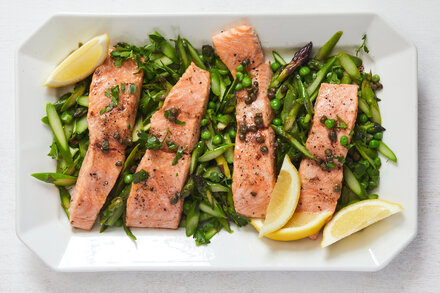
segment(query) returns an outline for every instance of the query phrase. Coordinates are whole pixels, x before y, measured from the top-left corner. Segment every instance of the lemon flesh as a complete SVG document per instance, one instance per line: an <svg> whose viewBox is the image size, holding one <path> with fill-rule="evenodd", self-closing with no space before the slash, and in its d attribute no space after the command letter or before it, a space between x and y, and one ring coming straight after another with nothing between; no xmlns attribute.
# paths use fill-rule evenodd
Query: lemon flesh
<svg viewBox="0 0 440 293"><path fill-rule="evenodd" d="M340 210L326 226L323 233L323 239L321 243L321 247L326 247L354 233L363 229L368 226L403 210L403 209L400 205L386 201L377 199L373 199L369 200L364 200L348 206Z"/></svg>
<svg viewBox="0 0 440 293"><path fill-rule="evenodd" d="M109 38L107 34L103 34L95 37L73 52L60 63L51 73L44 83L45 86L54 87L60 87L73 84L84 79L92 73L97 67L103 63L108 54L109 42Z"/></svg>
<svg viewBox="0 0 440 293"><path fill-rule="evenodd" d="M276 231L285 225L293 215L299 200L301 186L300 183L300 177L297 170L291 162L287 154L284 159L282 167L270 199L266 214L266 217L262 226L259 231L259 236L260 238L269 233Z"/></svg>
<svg viewBox="0 0 440 293"><path fill-rule="evenodd" d="M332 214L331 212L313 213L298 212L300 213L295 213L290 220L280 229L271 233L265 235L268 239L283 241L291 241L301 239L317 233L325 223L326 221ZM252 219L251 223L258 232L263 225L263 219Z"/></svg>

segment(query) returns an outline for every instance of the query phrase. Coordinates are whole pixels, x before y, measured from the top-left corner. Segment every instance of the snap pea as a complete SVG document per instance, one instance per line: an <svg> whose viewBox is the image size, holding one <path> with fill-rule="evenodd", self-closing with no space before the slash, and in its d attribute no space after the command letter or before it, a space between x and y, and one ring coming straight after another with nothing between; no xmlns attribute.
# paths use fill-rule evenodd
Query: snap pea
<svg viewBox="0 0 440 293"><path fill-rule="evenodd" d="M99 222L102 226L114 226L117 220L120 219L123 213L125 207L124 202L124 200L120 197L114 197L110 203L104 210L101 214Z"/></svg>
<svg viewBox="0 0 440 293"><path fill-rule="evenodd" d="M351 190L362 199L366 199L367 198L365 190L364 190L359 182L353 173L348 166L344 165L344 175L343 177L344 181Z"/></svg>
<svg viewBox="0 0 440 293"><path fill-rule="evenodd" d="M311 97L318 88L324 79L326 75L336 60L336 57L332 57L327 60L327 61L316 74L316 77L310 85L308 86L307 91Z"/></svg>
<svg viewBox="0 0 440 293"><path fill-rule="evenodd" d="M227 162L227 163L232 164L234 159L234 152L233 148L228 148L224 153L223 155L225 158ZM232 144L232 143L229 132L228 134L227 132L225 135L224 133L224 138L225 144Z"/></svg>
<svg viewBox="0 0 440 293"><path fill-rule="evenodd" d="M308 93L299 75L297 75L298 89L299 94L299 98L303 100L305 108L308 114L313 115L314 113L313 105L311 101Z"/></svg>
<svg viewBox="0 0 440 293"><path fill-rule="evenodd" d="M68 219L70 218L69 210L70 206L70 201L71 197L70 194L66 188L62 187L58 187L59 191L61 205Z"/></svg>
<svg viewBox="0 0 440 293"><path fill-rule="evenodd" d="M43 181L47 183L51 183L57 186L70 186L75 184L77 180L77 177L59 173L51 173L49 172L45 173L34 173L30 175L37 179Z"/></svg>
<svg viewBox="0 0 440 293"><path fill-rule="evenodd" d="M211 90L216 96L220 96L221 95L220 84L220 77L218 72L216 69L212 69L210 70L211 86Z"/></svg>
<svg viewBox="0 0 440 293"><path fill-rule="evenodd" d="M380 140L379 145L377 150L383 155L387 158L394 162L397 162L397 158L393 151L383 142L381 141Z"/></svg>
<svg viewBox="0 0 440 293"><path fill-rule="evenodd" d="M199 221L200 215L200 211L199 206L197 202L193 202L192 206L187 216L186 221L185 230L188 237L194 234L197 228Z"/></svg>
<svg viewBox="0 0 440 293"><path fill-rule="evenodd" d="M191 177L193 176L189 176L189 177L186 183L182 189L180 193L180 198L183 199L188 198L186 197L190 196L193 191L195 187L193 178Z"/></svg>
<svg viewBox="0 0 440 293"><path fill-rule="evenodd" d="M213 217L222 218L227 218L225 214L218 204L219 203L214 202L212 207L204 202L201 202L199 205L200 210L213 216Z"/></svg>
<svg viewBox="0 0 440 293"><path fill-rule="evenodd" d="M60 111L63 112L67 110L71 107L76 103L77 98L84 94L86 88L86 84L83 82L78 85L70 96L64 103L62 106Z"/></svg>
<svg viewBox="0 0 440 293"><path fill-rule="evenodd" d="M272 51L273 56L276 62L277 62L282 66L286 65L287 63L276 51Z"/></svg>
<svg viewBox="0 0 440 293"><path fill-rule="evenodd" d="M361 77L361 75L356 65L350 57L345 53L342 52L338 54L338 58L339 60L341 65L351 78L358 81Z"/></svg>
<svg viewBox="0 0 440 293"><path fill-rule="evenodd" d="M229 192L230 190L229 188L219 183L215 183L213 182L207 181L207 184L209 188L212 192Z"/></svg>
<svg viewBox="0 0 440 293"><path fill-rule="evenodd" d="M62 155L64 160L69 163L72 163L72 158L67 140L60 118L53 104L49 103L46 106L46 111L50 126L54 135L55 140Z"/></svg>
<svg viewBox="0 0 440 293"><path fill-rule="evenodd" d="M216 158L223 154L227 149L228 149L235 145L233 144L228 144L221 146L211 150L206 151L198 160L200 162L206 162Z"/></svg>
<svg viewBox="0 0 440 293"><path fill-rule="evenodd" d="M341 37L343 33L342 31L338 31L319 49L317 53L315 58L318 60L322 61L326 59L330 54L333 49L334 48Z"/></svg>
<svg viewBox="0 0 440 293"><path fill-rule="evenodd" d="M365 78L362 82L361 87L361 91L363 99L368 103L371 109L371 117L373 121L379 124L381 124L381 117L378 105L376 98L376 96L370 85L369 81Z"/></svg>
<svg viewBox="0 0 440 293"><path fill-rule="evenodd" d="M77 104L84 107L88 107L89 105L89 97L87 96L81 96L76 99Z"/></svg>
<svg viewBox="0 0 440 293"><path fill-rule="evenodd" d="M187 53L182 39L181 38L179 34L176 45L183 66L182 71L183 73L190 64L191 63L190 58Z"/></svg>
<svg viewBox="0 0 440 293"><path fill-rule="evenodd" d="M188 50L193 61L198 67L205 70L207 69L203 61L200 57L197 51L187 39L183 39L184 43L188 49Z"/></svg>
<svg viewBox="0 0 440 293"><path fill-rule="evenodd" d="M291 135L283 130L282 127L278 126L272 124L271 126L272 128L276 133L277 134L285 139L293 146L307 157L311 159L316 160L316 158L308 151L304 145L303 145Z"/></svg>

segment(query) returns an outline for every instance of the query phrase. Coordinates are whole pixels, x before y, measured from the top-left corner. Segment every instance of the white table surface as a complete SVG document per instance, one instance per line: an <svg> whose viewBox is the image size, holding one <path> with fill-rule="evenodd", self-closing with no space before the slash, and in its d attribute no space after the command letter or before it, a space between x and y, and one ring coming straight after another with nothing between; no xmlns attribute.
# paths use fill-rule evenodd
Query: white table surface
<svg viewBox="0 0 440 293"><path fill-rule="evenodd" d="M440 292L440 157L436 151L439 143L440 114L440 1L378 1L374 0L358 1L302 1L298 3L286 0L270 1L259 0L247 1L232 0L142 1L90 0L62 1L44 0L12 1L0 0L0 66L1 113L0 118L0 161L2 165L0 175L0 292L121 292L193 292L197 290L204 292L325 292ZM419 180L419 203L419 231L415 240L383 270L375 273L323 272L182 272L157 273L153 272L95 273L58 273L51 270L18 240L15 233L14 130L14 53L18 45L39 25L55 12L107 12L111 13L148 12L195 12L199 11L270 12L277 11L330 11L334 12L351 11L371 11L380 13L413 41L418 48L419 66Z"/></svg>

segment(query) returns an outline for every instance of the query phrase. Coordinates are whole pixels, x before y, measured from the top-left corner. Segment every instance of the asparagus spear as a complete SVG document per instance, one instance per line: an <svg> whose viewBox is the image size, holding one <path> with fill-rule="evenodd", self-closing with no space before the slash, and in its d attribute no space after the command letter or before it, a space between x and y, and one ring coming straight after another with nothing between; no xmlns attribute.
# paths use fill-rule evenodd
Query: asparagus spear
<svg viewBox="0 0 440 293"><path fill-rule="evenodd" d="M336 45L343 33L342 31L338 31L321 47L317 53L315 58L318 60L322 61L326 59L330 54L333 49Z"/></svg>
<svg viewBox="0 0 440 293"><path fill-rule="evenodd" d="M269 88L276 88L289 76L298 68L303 65L308 58L311 52L312 48L312 42L310 42L294 54L294 56L290 62L290 63L285 66L279 75L275 76L274 77L271 82L269 86Z"/></svg>

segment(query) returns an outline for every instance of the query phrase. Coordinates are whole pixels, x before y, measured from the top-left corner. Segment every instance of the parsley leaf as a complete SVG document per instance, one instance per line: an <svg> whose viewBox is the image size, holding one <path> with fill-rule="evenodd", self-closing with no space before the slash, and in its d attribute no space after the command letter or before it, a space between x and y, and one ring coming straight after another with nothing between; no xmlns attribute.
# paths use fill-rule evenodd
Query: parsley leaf
<svg viewBox="0 0 440 293"><path fill-rule="evenodd" d="M105 107L100 110L100 113L101 115L112 110L113 108L118 106L119 100L119 85L117 85L105 91L105 96L109 98L111 98L111 102Z"/></svg>
<svg viewBox="0 0 440 293"><path fill-rule="evenodd" d="M174 150L178 148L179 146L173 142L172 141L168 141L167 139L166 144L169 150Z"/></svg>
<svg viewBox="0 0 440 293"><path fill-rule="evenodd" d="M337 114L338 123L337 128L340 128L338 129L344 128L344 129L348 127L347 123L339 116Z"/></svg>
<svg viewBox="0 0 440 293"><path fill-rule="evenodd" d="M369 52L369 50L366 44L367 40L367 36L365 33L362 37L363 42L362 43L357 49L356 52L356 56L358 56L358 55L362 50L366 53L368 54Z"/></svg>
<svg viewBox="0 0 440 293"><path fill-rule="evenodd" d="M179 147L178 152L177 150L176 155L172 162L172 164L173 166L177 164L179 159L183 156L183 152L189 147L187 146L183 148L181 147Z"/></svg>
<svg viewBox="0 0 440 293"><path fill-rule="evenodd" d="M151 149L158 150L162 148L162 143L156 136L152 135L148 135L145 131L142 130L138 132L139 142L140 144L148 149Z"/></svg>
<svg viewBox="0 0 440 293"><path fill-rule="evenodd" d="M129 94L135 94L137 90L137 85L135 84L130 84L129 89Z"/></svg>
<svg viewBox="0 0 440 293"><path fill-rule="evenodd" d="M121 92L124 93L125 91L125 84L123 83L122 82L120 86L121 88Z"/></svg>
<svg viewBox="0 0 440 293"><path fill-rule="evenodd" d="M135 183L136 184L147 180L149 176L149 173L146 171L142 169L141 170L133 174L132 179L133 177L133 183Z"/></svg>

